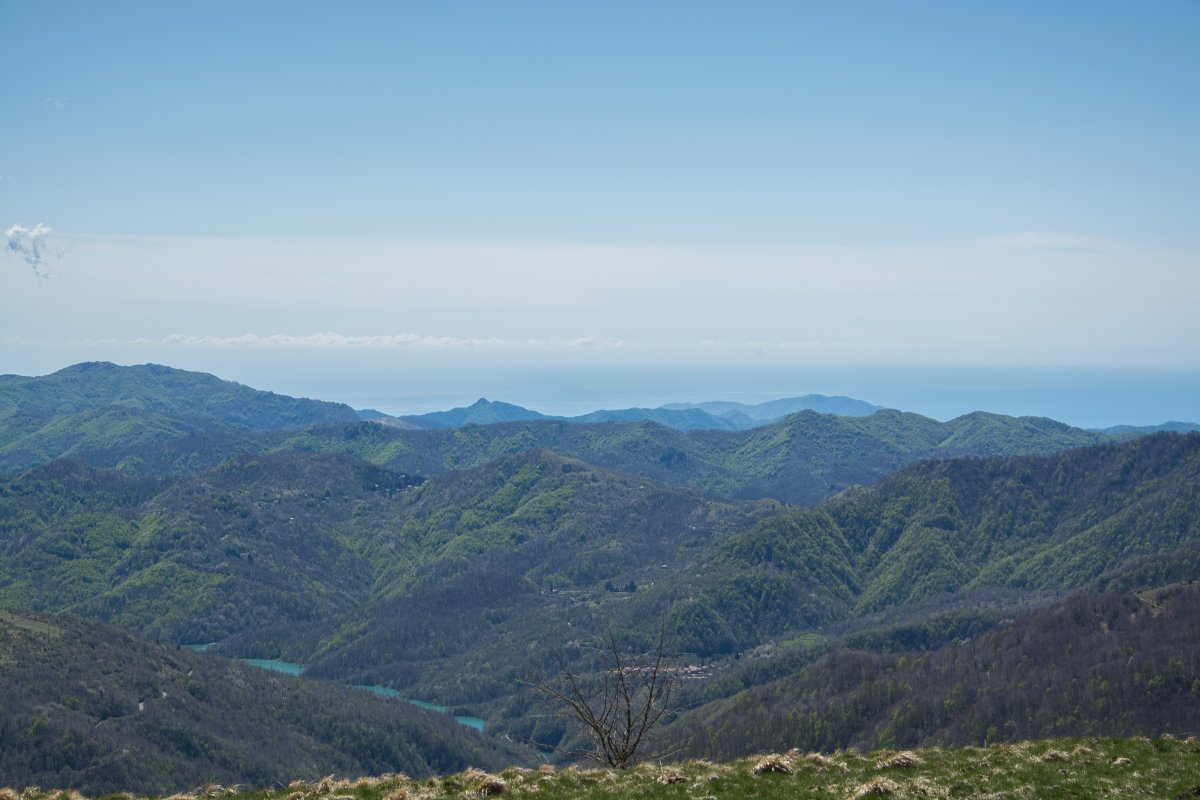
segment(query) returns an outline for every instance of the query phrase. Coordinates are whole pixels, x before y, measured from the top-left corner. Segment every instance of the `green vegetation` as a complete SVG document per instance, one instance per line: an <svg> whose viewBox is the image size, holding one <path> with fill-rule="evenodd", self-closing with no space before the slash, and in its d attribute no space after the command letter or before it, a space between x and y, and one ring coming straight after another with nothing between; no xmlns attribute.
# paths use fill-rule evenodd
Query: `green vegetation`
<svg viewBox="0 0 1200 800"><path fill-rule="evenodd" d="M631 770L510 767L494 774L475 768L422 781L394 774L371 778L294 781L285 788L260 790L230 789L211 783L174 796L174 800L331 800L439 800L443 798L532 795L547 800L597 800L617 797L658 798L825 798L829 800L865 800L878 797L911 798L1057 798L1081 800L1104 796L1191 798L1200 794L1200 744L1168 738L1150 739L1073 738L1023 742L979 748L843 751L827 754L793 751L722 763L698 760L666 765L643 765ZM34 789L18 794L13 790L0 790L10 800L79 800L78 794Z"/></svg>
<svg viewBox="0 0 1200 800"><path fill-rule="evenodd" d="M727 759L770 750L979 745L1051 736L1190 734L1200 683L1197 589L1187 583L1200 575L1200 435L1163 433L1085 447L1105 436L1044 420L975 413L947 423L893 411L844 418L804 411L750 431L675 430L650 421L582 424L544 418L423 431L341 419L340 412L165 368L82 365L43 379L0 378L0 442L0 464L39 464L0 481L0 609L7 609L0 648L0 688L0 774L38 783L163 791L187 781L247 782L246 776L313 777L333 769L426 772L535 759L532 742L556 761L585 745L581 732L542 707L528 678L563 668L589 682L607 673L585 644L600 631L614 630L614 653L652 650L662 619L681 679L654 751ZM103 642L87 642L79 621L28 615L29 610L74 614L177 644L212 643L211 654L304 662L304 687L323 687L323 679L417 697L487 721L483 749L506 760L467 760L457 739L435 754L421 748L409 720L377 720L397 738L377 743L371 710L356 724L313 711L317 688L293 692L272 675L247 730L293 725L265 752L212 715L227 701L256 707L239 672L196 678L223 661L156 647L101 627ZM193 676L164 690L185 705L156 702L150 685L186 666ZM93 755L150 748L144 769L121 757L97 765ZM76 672L28 667L54 661ZM270 773L266 758L295 767Z"/></svg>
<svg viewBox="0 0 1200 800"><path fill-rule="evenodd" d="M179 643L218 642L217 653L305 662L311 675L356 684L387 686L488 719L489 729L547 746L570 747L571 731L529 713L535 701L519 682L559 651L573 668L585 665L573 641L611 625L632 649L646 649L654 633L649 622L667 615L673 647L688 664L706 664L712 691L693 696L697 704L716 701L803 670L824 652L848 646L873 650L935 650L1071 594L1149 585L1192 577L1200 560L1200 502L1194 490L1200 470L1200 436L1159 435L1044 457L970 459L916 464L872 488L849 491L815 509L785 509L775 503L725 503L538 450L425 481L339 455L287 452L241 457L211 471L167 481L126 477L58 461L0 486L0 596L4 606L81 613ZM1029 736L1093 730L1071 727L1030 730ZM484 429L464 427L455 433L469 438Z"/></svg>
<svg viewBox="0 0 1200 800"><path fill-rule="evenodd" d="M342 404L290 397L253 389L203 373L191 372L153 364L124 367L105 362L89 362L71 366L47 376L27 377L12 375L0 375L0 406L15 407L26 413L52 416L116 406L153 412L179 418L203 418L251 429L291 428L310 424L354 421L357 417L353 410Z"/></svg>
<svg viewBox="0 0 1200 800"><path fill-rule="evenodd" d="M868 416L842 417L806 410L750 430L705 430L698 414L721 421L698 408L596 413L593 424L553 419L508 404L481 402L470 407L416 418L437 430L412 430L359 419L348 407L260 392L210 376L155 366L119 367L109 364L81 364L41 378L0 377L0 470L26 469L54 458L71 457L96 466L118 468L130 474L182 474L208 470L234 455L277 450L342 453L414 474L430 475L481 465L501 456L543 448L599 466L730 499L773 498L789 503L814 504L852 485L870 485L891 471L923 458L963 455L1046 454L1106 440L1107 434L1077 429L1050 420L977 413L944 423L913 414L882 410Z"/></svg>
<svg viewBox="0 0 1200 800"><path fill-rule="evenodd" d="M357 773L399 770L422 776L473 765L497 767L522 762L523 752L456 724L450 717L347 687L273 674L207 655L156 645L119 629L75 618L0 611L0 781L22 785L58 786L100 794L122 791L167 793L208 782L266 785L299 777L316 778L330 771Z"/></svg>
<svg viewBox="0 0 1200 800"><path fill-rule="evenodd" d="M982 744L1065 735L1192 733L1200 692L1200 584L1189 583L1141 593L1079 597L993 629L977 637L952 641L924 653L908 649L888 653L840 646L783 675L742 692L702 704L701 692L685 700L694 709L680 715L666 735L681 755L727 758L784 746L827 751L844 747L904 747L955 744Z"/></svg>

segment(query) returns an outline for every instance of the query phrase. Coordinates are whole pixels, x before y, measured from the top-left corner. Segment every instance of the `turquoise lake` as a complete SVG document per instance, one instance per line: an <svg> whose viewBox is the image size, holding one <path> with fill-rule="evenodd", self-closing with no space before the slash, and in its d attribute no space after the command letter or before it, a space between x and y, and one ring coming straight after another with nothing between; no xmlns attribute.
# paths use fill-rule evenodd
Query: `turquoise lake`
<svg viewBox="0 0 1200 800"><path fill-rule="evenodd" d="M385 698L403 701L427 710L443 713L450 713L450 707L404 697L397 690L387 687L363 685L355 685L351 688L364 690ZM296 676L301 675L304 671L304 665L272 659L238 659L244 663L260 668ZM458 723L482 732L486 721L477 717L462 715L455 715L455 719ZM204 651L213 645L212 644L184 645L188 650Z"/></svg>

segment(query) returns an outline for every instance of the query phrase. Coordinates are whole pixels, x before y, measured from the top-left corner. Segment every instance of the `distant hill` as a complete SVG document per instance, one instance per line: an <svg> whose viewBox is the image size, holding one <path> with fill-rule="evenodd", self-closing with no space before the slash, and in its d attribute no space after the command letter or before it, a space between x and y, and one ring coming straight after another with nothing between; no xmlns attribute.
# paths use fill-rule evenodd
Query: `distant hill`
<svg viewBox="0 0 1200 800"><path fill-rule="evenodd" d="M1189 422L1170 421L1155 426L1142 426L1120 425L1102 429L1103 433L1113 436L1117 436L1129 434L1138 435L1159 432L1175 432L1179 433L1200 432L1200 424Z"/></svg>
<svg viewBox="0 0 1200 800"><path fill-rule="evenodd" d="M151 364L124 367L106 362L90 362L75 365L43 377L0 376L0 407L11 406L30 412L54 415L117 406L154 412L175 417L200 417L251 429L290 428L313 424L353 421L358 418L352 408L341 404L291 397L254 389L204 373L192 372Z"/></svg>
<svg viewBox="0 0 1200 800"><path fill-rule="evenodd" d="M679 409L657 408L631 408L618 410L601 410L570 418L571 422L582 424L606 422L634 422L651 421L680 431L703 430L742 430L755 425L753 421L720 417L698 408Z"/></svg>
<svg viewBox="0 0 1200 800"><path fill-rule="evenodd" d="M698 409L718 417L727 417L739 415L757 423L772 421L800 411L808 410L841 416L869 416L882 408L850 397L810 394L798 397L780 399L754 404L748 404L726 401L713 401L697 403L676 403L664 405L662 409L673 410Z"/></svg>
<svg viewBox="0 0 1200 800"><path fill-rule="evenodd" d="M745 430L771 422L798 411L809 410L845 416L866 416L880 409L876 406L850 398L808 395L803 397L782 399L751 405L730 402L678 403L655 408L631 408L595 411L571 417L545 415L516 405L480 399L470 406L419 415L392 417L376 412L358 412L361 418L404 427L410 426L421 429L436 429L540 419L559 419L579 424L652 421L681 431L700 430Z"/></svg>
<svg viewBox="0 0 1200 800"><path fill-rule="evenodd" d="M751 419L744 410L765 417L795 405L793 401L774 401L715 416L700 408L601 411L568 420L549 417L514 405L481 400L469 407L408 418L261 392L207 375L154 366L119 367L109 364L81 364L42 378L0 377L0 475L65 457L134 474L185 474L210 469L233 455L281 450L336 451L425 475L482 464L501 455L544 447L607 468L730 498L772 497L791 503L815 503L851 485L868 483L914 460L966 454L1038 454L1102 441L1109 436L1038 418L1015 418L979 412L943 423L913 414L882 410L868 416L835 416L806 409L770 423ZM845 398L794 398L795 403Z"/></svg>
<svg viewBox="0 0 1200 800"><path fill-rule="evenodd" d="M105 362L90 362L75 365L42 377L0 375L0 409L18 409L25 414L46 420L59 415L116 407L152 412L177 418L199 418L250 429L288 428L321 423L347 422L357 419L355 412L346 405L290 397L254 389L204 373L191 372L153 364L124 367Z"/></svg>
<svg viewBox="0 0 1200 800"><path fill-rule="evenodd" d="M1017 418L977 413L944 423L918 415L885 410L866 417L837 417L808 410L748 431L696 430L685 432L649 421L581 425L559 420L532 420L439 431L403 431L359 422L352 426L322 426L275 436L273 448L315 451L333 450L424 475L483 464L502 455L543 448L611 470L641 476L725 498L746 499L769 497L792 503L813 504L852 485L874 483L884 475L916 460L961 455L1046 454L1103 441L1107 437L1043 418Z"/></svg>
<svg viewBox="0 0 1200 800"><path fill-rule="evenodd" d="M518 406L502 402L495 402L481 398L470 406L455 408L447 411L433 412L421 415L400 416L393 419L419 429L434 429L455 428L467 425L488 425L505 422L546 418L543 414Z"/></svg>
<svg viewBox="0 0 1200 800"><path fill-rule="evenodd" d="M101 466L113 466L133 473L174 473L209 468L235 452L256 452L266 447L253 432L355 421L358 417L349 406L264 392L203 373L190 372L152 364L124 367L104 362L81 363L43 377L0 376L0 472L26 468L59 457L72 457Z"/></svg>
<svg viewBox="0 0 1200 800"><path fill-rule="evenodd" d="M163 795L210 783L262 786L299 779L314 780L330 772L352 776L401 771L418 777L477 765L497 769L522 761L522 752L456 724L452 718L356 689L271 673L224 659L155 644L117 628L80 618L0 611L0 784L22 786L50 786L100 796L122 791Z"/></svg>

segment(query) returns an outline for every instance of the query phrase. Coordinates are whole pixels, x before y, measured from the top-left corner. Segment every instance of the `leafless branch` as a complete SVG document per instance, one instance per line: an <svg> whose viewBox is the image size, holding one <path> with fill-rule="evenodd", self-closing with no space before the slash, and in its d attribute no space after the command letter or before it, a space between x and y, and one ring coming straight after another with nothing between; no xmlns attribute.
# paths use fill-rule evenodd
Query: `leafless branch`
<svg viewBox="0 0 1200 800"><path fill-rule="evenodd" d="M592 749L579 754L607 767L624 768L635 762L647 735L669 710L677 672L669 668L665 645L665 623L660 629L654 651L637 655L624 654L610 628L597 649L602 667L595 689L589 692L578 674L569 667L560 653L554 655L559 674L551 681L537 676L527 682L560 708L559 714L580 724L591 743Z"/></svg>

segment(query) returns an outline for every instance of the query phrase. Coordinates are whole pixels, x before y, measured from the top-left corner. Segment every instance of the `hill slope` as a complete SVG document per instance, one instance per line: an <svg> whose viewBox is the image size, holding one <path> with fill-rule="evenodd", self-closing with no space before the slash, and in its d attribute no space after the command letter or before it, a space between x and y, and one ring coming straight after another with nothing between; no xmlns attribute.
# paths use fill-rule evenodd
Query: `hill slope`
<svg viewBox="0 0 1200 800"><path fill-rule="evenodd" d="M154 364L123 367L106 362L90 362L75 365L43 377L0 376L0 406L11 406L50 415L116 406L146 410L177 417L201 417L253 429L288 428L312 424L353 421L358 417L348 405L291 397L254 389L204 373L191 372Z"/></svg>
<svg viewBox="0 0 1200 800"><path fill-rule="evenodd" d="M205 783L267 785L299 778L312 780L330 772L359 774L401 771L416 775L462 769L469 765L503 767L520 759L520 753L456 724L445 715L426 712L403 702L390 702L360 690L269 673L226 660L153 644L119 629L74 618L0 611L0 784L41 785L78 789L98 795L121 791L167 794Z"/></svg>
<svg viewBox="0 0 1200 800"><path fill-rule="evenodd" d="M832 750L847 747L909 747L948 744L982 744L1045 736L1187 734L1194 730L1196 694L1200 679L1200 584L1189 583L1139 593L1079 597L1002 626L970 641L956 642L929 653L887 653L838 649L789 676L684 714L670 734L688 753L725 759L768 749Z"/></svg>
<svg viewBox="0 0 1200 800"><path fill-rule="evenodd" d="M536 420L435 431L403 431L363 422L352 425L320 426L275 437L274 448L341 452L424 475L482 465L502 455L543 448L611 470L644 477L728 499L772 498L791 503L814 504L854 484L872 484L884 475L918 459L962 455L1047 454L1104 441L1105 435L1068 427L1052 420L973 414L945 423L912 414L884 410L867 417L838 417L806 411L746 432L695 430L686 433L651 421L578 425L562 421Z"/></svg>

